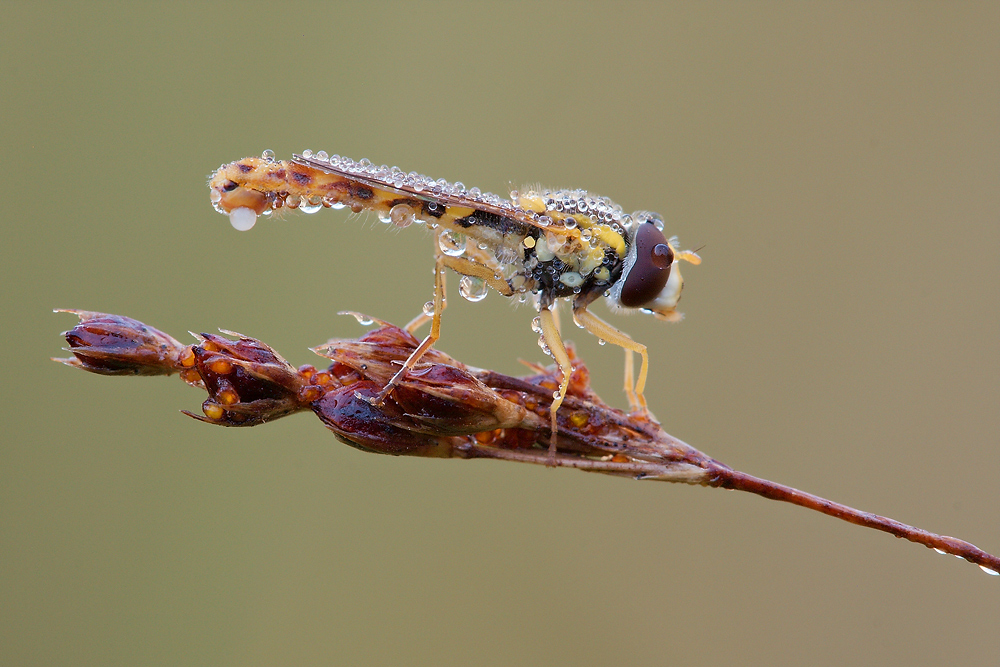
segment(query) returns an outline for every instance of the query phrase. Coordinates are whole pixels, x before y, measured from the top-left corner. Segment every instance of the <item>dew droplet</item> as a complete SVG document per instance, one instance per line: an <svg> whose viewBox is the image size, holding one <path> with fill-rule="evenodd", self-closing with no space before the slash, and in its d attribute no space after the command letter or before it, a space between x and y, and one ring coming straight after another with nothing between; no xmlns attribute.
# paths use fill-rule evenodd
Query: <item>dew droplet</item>
<svg viewBox="0 0 1000 667"><path fill-rule="evenodd" d="M247 231L253 227L257 218L257 214L254 210L247 207L239 207L230 212L229 216L231 224L237 231Z"/></svg>
<svg viewBox="0 0 1000 667"><path fill-rule="evenodd" d="M540 317L538 315L532 319L531 324L531 328L533 332L540 334L542 333L542 329Z"/></svg>
<svg viewBox="0 0 1000 667"><path fill-rule="evenodd" d="M607 343L607 341L603 339L599 339L597 343L601 346L605 346Z"/></svg>
<svg viewBox="0 0 1000 667"><path fill-rule="evenodd" d="M426 316L432 316L434 312L434 301L428 301L423 304L422 313Z"/></svg>
<svg viewBox="0 0 1000 667"><path fill-rule="evenodd" d="M312 157L313 153L311 149L306 149L302 151L302 156L307 159Z"/></svg>
<svg viewBox="0 0 1000 667"><path fill-rule="evenodd" d="M274 150L267 149L263 151L261 156L264 160L269 162L274 161L275 157Z"/></svg>
<svg viewBox="0 0 1000 667"><path fill-rule="evenodd" d="M311 200L307 201L303 199L303 203L299 206L299 210L304 213L309 214L313 214L317 212L323 208L322 201L315 203Z"/></svg>
<svg viewBox="0 0 1000 667"><path fill-rule="evenodd" d="M477 302L484 299L488 291L488 287L484 280L470 276L461 276L459 287L459 291L462 297L471 302Z"/></svg>
<svg viewBox="0 0 1000 667"><path fill-rule="evenodd" d="M980 569L986 573L992 576L1000 576L1000 572L994 570L985 566L981 565L980 564Z"/></svg>
<svg viewBox="0 0 1000 667"><path fill-rule="evenodd" d="M465 253L467 240L466 235L446 229L445 228L439 235L438 240L439 246L442 252L449 256L457 257L461 256Z"/></svg>
<svg viewBox="0 0 1000 667"><path fill-rule="evenodd" d="M324 151L321 150L316 153L315 158L322 161L326 161L329 159L329 155Z"/></svg>
<svg viewBox="0 0 1000 667"><path fill-rule="evenodd" d="M362 313L351 311L349 311L343 314L348 314L354 317L360 325L364 326L368 326L374 323L374 320L370 317Z"/></svg>
<svg viewBox="0 0 1000 667"><path fill-rule="evenodd" d="M388 224L392 222L392 218L391 217L390 212L378 211L377 216L378 220L383 223Z"/></svg>
<svg viewBox="0 0 1000 667"><path fill-rule="evenodd" d="M392 207L390 211L390 218L393 224L399 228L404 228L409 226L414 222L415 216L413 208L406 204L401 203Z"/></svg>

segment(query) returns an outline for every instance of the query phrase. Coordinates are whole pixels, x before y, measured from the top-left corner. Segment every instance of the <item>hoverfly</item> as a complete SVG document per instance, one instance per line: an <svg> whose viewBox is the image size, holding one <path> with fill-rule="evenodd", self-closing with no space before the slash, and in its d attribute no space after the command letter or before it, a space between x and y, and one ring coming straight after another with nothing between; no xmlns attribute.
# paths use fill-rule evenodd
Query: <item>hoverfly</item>
<svg viewBox="0 0 1000 667"><path fill-rule="evenodd" d="M374 211L381 221L401 228L422 223L435 234L434 298L406 328L411 333L429 320L431 330L374 401L380 404L439 337L441 314L445 307L445 268L460 274L460 292L467 300L479 301L490 287L506 297L533 298L538 314L531 327L540 335L539 345L556 361L563 377L550 408L552 431L549 452L556 452L556 414L569 384L572 365L561 336L555 311L559 300L570 301L575 323L592 334L625 349L625 390L631 409L650 416L643 393L649 367L647 347L588 311L588 306L603 295L613 312L640 310L670 322L682 319L676 308L683 284L677 260L700 264L697 253L679 249L676 238L666 239L661 216L644 210L627 214L611 200L582 190L546 190L511 191L509 200L464 185L344 157L306 151L288 161L276 161L272 151L221 166L210 179L211 199L217 210L228 215L237 230L250 230L258 217L283 208L313 213L322 208L350 208L353 212ZM633 385L633 351L641 355L641 368Z"/></svg>

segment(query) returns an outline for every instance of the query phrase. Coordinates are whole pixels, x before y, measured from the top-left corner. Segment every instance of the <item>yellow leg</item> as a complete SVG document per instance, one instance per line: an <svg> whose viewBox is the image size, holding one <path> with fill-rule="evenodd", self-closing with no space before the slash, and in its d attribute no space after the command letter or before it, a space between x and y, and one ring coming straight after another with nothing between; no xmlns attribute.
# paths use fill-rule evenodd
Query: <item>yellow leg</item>
<svg viewBox="0 0 1000 667"><path fill-rule="evenodd" d="M598 338L622 347L626 352L625 378L626 392L629 399L630 407L634 410L641 410L649 414L644 394L644 390L648 371L648 355L646 346L631 339L628 335L602 320L584 308L574 309L573 315L576 322ZM632 388L632 352L638 352L641 356L642 361L638 379L635 384L634 394Z"/></svg>
<svg viewBox="0 0 1000 667"><path fill-rule="evenodd" d="M421 313L404 326L404 330L413 335L421 326L428 322L433 318L425 313ZM442 306L442 310L446 307L446 303Z"/></svg>
<svg viewBox="0 0 1000 667"><path fill-rule="evenodd" d="M554 323L556 331L561 337L561 323L560 316L559 301L557 300L552 303L551 310Z"/></svg>
<svg viewBox="0 0 1000 667"><path fill-rule="evenodd" d="M550 407L551 433L549 452L550 457L554 457L556 453L557 435L557 412L565 397L568 387L572 370L572 364L561 337L555 317L552 309L541 309L539 315L543 338L557 364L562 375L560 387Z"/></svg>
<svg viewBox="0 0 1000 667"><path fill-rule="evenodd" d="M464 258L440 255L437 259L440 264L455 271L459 274L482 279L492 288L504 296L513 296L514 292L506 281L490 269ZM432 316L422 313L406 324L404 328L407 332L412 334L420 327L432 320ZM447 304L443 301L441 309L443 311Z"/></svg>
<svg viewBox="0 0 1000 667"><path fill-rule="evenodd" d="M509 284L504 279L491 269L463 257L457 257L442 255L439 260L444 266L453 270L458 274L482 279L492 288L504 296L511 297L514 293Z"/></svg>
<svg viewBox="0 0 1000 667"><path fill-rule="evenodd" d="M639 403L634 391L634 361L633 352L629 349L624 349L625 358L624 367L624 391L630 406L630 410L635 411L639 409Z"/></svg>
<svg viewBox="0 0 1000 667"><path fill-rule="evenodd" d="M431 330L416 349L411 353L402 366L393 376L371 403L380 407L395 387L418 362L440 337L440 330L441 314L445 307L445 264L442 260L444 256L438 256L436 260L435 271L434 309L431 318ZM411 324L417 323L415 327L423 323L418 316ZM410 325L406 325L408 332Z"/></svg>

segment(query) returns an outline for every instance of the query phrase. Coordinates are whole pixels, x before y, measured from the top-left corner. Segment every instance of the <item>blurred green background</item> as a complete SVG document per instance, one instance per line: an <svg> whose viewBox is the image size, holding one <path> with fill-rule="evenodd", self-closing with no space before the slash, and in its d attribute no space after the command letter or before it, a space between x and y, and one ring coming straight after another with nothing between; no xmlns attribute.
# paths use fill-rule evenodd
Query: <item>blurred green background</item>
<svg viewBox="0 0 1000 667"><path fill-rule="evenodd" d="M364 665L739 664L760 665L993 664L1000 656L1000 582L968 564L803 510L745 495L499 463L404 459L365 454L340 444L309 414L253 429L216 429L179 415L204 398L175 379L106 379L52 364L74 319L51 308L79 308L130 315L188 341L185 331L239 330L270 343L294 364L319 361L306 347L363 330L335 311L351 308L403 324L431 297L431 239L415 228L396 234L336 211L261 222L251 233L238 234L209 205L206 177L220 164L271 148L281 157L310 148L399 166L498 192L525 182L592 189L634 209L658 210L686 247L703 245L704 265L686 269L685 322L668 326L650 318L612 319L651 349L650 405L669 431L734 467L1000 551L1000 11L996 4L908 3L438 4L57 4L5 3L0 42L4 211L2 219L3 443L0 447L0 663L7 665ZM518 358L543 361L529 327L532 313L493 294L479 305L452 298L439 347L468 363L518 374ZM600 394L621 406L621 353L573 331Z"/></svg>

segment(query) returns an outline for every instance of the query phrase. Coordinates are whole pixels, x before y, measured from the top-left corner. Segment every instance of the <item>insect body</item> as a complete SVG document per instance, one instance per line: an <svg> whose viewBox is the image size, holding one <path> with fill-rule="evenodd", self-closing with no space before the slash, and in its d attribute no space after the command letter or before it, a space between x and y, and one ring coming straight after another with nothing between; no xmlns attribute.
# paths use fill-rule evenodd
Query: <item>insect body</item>
<svg viewBox="0 0 1000 667"><path fill-rule="evenodd" d="M563 379L551 406L552 437L550 451L555 452L556 414L568 387L571 363L560 334L555 308L560 300L570 300L575 323L600 338L626 350L625 389L631 408L648 413L643 393L648 370L647 348L588 311L589 304L604 295L612 311L642 310L664 320L677 321L681 316L676 310L683 283L676 261L701 262L695 252L679 250L675 239L666 239L660 216L644 211L627 214L613 201L582 190L513 191L509 200L462 185L361 161L307 151L289 161L279 161L267 150L262 157L245 159L222 166L209 180L213 205L239 230L250 229L258 217L283 208L315 212L324 207L375 211L381 221L401 227L423 223L436 234L434 299L408 327L411 332L430 319L431 331L376 400L382 401L439 337L441 314L445 307L445 268L461 275L460 291L465 298L478 302L490 287L507 297L533 296L539 314L533 323L543 349L556 360ZM632 352L640 353L642 361L638 377L633 386Z"/></svg>

